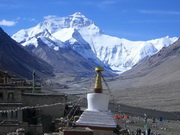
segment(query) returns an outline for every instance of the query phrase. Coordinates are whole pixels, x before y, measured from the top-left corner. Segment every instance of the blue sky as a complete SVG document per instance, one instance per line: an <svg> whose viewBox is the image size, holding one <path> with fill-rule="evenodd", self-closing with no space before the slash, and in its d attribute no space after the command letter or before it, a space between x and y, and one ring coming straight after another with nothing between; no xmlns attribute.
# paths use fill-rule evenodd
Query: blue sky
<svg viewBox="0 0 180 135"><path fill-rule="evenodd" d="M106 34L119 37L124 38L131 40L148 40L168 36L173 37L175 36L180 37L180 0L0 0L0 26L10 35L15 33L21 29L26 29L34 26L41 22L45 16L51 15L55 15L61 17L70 15L76 12L80 12L90 19L94 21L97 26Z"/></svg>

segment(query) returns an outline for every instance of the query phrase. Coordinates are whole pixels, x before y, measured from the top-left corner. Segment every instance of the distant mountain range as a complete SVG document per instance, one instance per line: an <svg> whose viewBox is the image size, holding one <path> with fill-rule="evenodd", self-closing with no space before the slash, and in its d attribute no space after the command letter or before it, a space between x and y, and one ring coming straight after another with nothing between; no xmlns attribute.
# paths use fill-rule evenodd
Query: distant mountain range
<svg viewBox="0 0 180 135"><path fill-rule="evenodd" d="M95 25L93 21L87 18L79 12L75 13L75 14L65 17L48 16L45 20L34 27L27 29L23 29L14 34L12 38L22 45L27 49L33 52L37 56L49 63L53 68L59 72L85 72L92 71L95 66L102 66L109 71L117 73L121 73L126 71L130 69L139 62L145 58L149 57L155 54L160 51L164 47L166 47L177 41L177 37L170 38L166 37L158 39L146 41L130 41L126 39L119 38L110 36L103 33L101 29Z"/></svg>
<svg viewBox="0 0 180 135"><path fill-rule="evenodd" d="M130 70L121 75L123 76L136 77L144 77L138 81L141 81L135 85L140 84L153 84L166 83L174 81L180 81L180 39L177 40L177 41L170 46L167 47L162 49L156 54L138 64Z"/></svg>
<svg viewBox="0 0 180 135"><path fill-rule="evenodd" d="M9 71L9 72L19 76L22 77L29 78L27 79L32 79L32 74L34 70L36 74L39 77L45 77L52 76L53 74L53 70L51 66L44 61L31 54L28 52L21 46L3 31L1 27L0 29L0 69L2 70Z"/></svg>
<svg viewBox="0 0 180 135"><path fill-rule="evenodd" d="M113 92L114 97L116 102L123 104L144 108L149 108L158 110L171 112L175 111L179 112L180 108L179 106L180 102L179 98L180 94L179 92L180 84L180 38L174 43L167 47L162 48L159 52L152 56L142 61L133 67L129 70L123 73L109 82L109 86Z"/></svg>
<svg viewBox="0 0 180 135"><path fill-rule="evenodd" d="M179 38L176 42L169 46L162 49L157 53L134 66L133 68L121 74L116 80L111 82L111 87L114 89L123 89L140 87L144 87L144 90L150 87L147 86L151 86L150 89L153 86L162 84L160 85L164 86L169 84L170 83L175 85L170 88L173 89L173 87L177 86L176 82L177 83L179 84L180 78L180 40ZM158 92L158 87L157 90Z"/></svg>

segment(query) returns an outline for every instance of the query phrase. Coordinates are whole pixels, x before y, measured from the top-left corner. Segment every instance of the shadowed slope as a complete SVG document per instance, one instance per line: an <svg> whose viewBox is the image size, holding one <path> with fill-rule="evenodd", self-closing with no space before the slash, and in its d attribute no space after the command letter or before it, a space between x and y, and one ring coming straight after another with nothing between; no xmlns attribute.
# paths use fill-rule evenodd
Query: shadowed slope
<svg viewBox="0 0 180 135"><path fill-rule="evenodd" d="M45 77L53 75L51 66L50 66L45 62L34 56L29 53L20 46L18 45L16 41L15 41L9 36L0 28L0 69L9 71L10 72L17 75L30 79L32 76L33 69L34 71L35 69L37 76L41 77Z"/></svg>

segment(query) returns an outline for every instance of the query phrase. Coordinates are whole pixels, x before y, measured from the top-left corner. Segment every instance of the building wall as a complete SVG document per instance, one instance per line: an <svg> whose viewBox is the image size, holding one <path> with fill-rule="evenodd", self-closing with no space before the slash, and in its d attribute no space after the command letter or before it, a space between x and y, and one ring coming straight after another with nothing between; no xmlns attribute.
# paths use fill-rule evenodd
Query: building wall
<svg viewBox="0 0 180 135"><path fill-rule="evenodd" d="M5 112L0 112L0 122L3 121L15 121L22 122L22 110L17 110L19 111L11 112L13 111L7 112L3 113ZM0 110L6 110L15 109L13 108L7 107L9 108L4 108Z"/></svg>
<svg viewBox="0 0 180 135"><path fill-rule="evenodd" d="M17 125L1 125L0 128L0 135L7 135L7 133L13 132L17 131L15 130L19 128L24 128L25 129L25 133L27 133L31 135L43 135L43 132L42 125L35 125L37 126L28 125L28 123L21 123Z"/></svg>
<svg viewBox="0 0 180 135"><path fill-rule="evenodd" d="M66 96L64 95L50 95L34 94L23 94L22 97L22 101L24 105L29 106L44 105L48 105L56 103L65 103L66 101ZM42 114L49 115L56 117L62 117L64 115L65 105L66 104L59 104L61 105L50 106L52 107L47 107L39 108L42 110Z"/></svg>
<svg viewBox="0 0 180 135"><path fill-rule="evenodd" d="M113 132L114 131L108 130L94 130L94 134L92 135L114 135Z"/></svg>
<svg viewBox="0 0 180 135"><path fill-rule="evenodd" d="M114 135L112 130L101 130L97 129L83 130L78 130L76 129L66 130L67 129L60 131L60 135Z"/></svg>
<svg viewBox="0 0 180 135"><path fill-rule="evenodd" d="M36 126L32 125L29 125L26 130L27 133L31 133L31 135L43 135L43 129L42 125L34 125Z"/></svg>
<svg viewBox="0 0 180 135"><path fill-rule="evenodd" d="M65 132L61 133L61 135L94 135L93 132L89 132L83 131L85 132L81 131L79 132L75 131L77 132L73 131L63 131Z"/></svg>
<svg viewBox="0 0 180 135"><path fill-rule="evenodd" d="M61 128L59 133L61 133L58 135L95 135L93 133L94 131L86 127L80 127L82 128L76 127L77 128L71 127L64 127L66 128Z"/></svg>
<svg viewBox="0 0 180 135"><path fill-rule="evenodd" d="M1 125L0 128L0 135L7 135L7 133L11 132L15 132L17 128L18 130L19 126L24 127L28 125L24 125L22 124L20 125Z"/></svg>
<svg viewBox="0 0 180 135"><path fill-rule="evenodd" d="M11 89L5 90L1 89L0 92L1 97L0 98L0 110L12 110L21 106L22 106L21 100L21 96L22 94L21 90L13 89L15 90L9 90ZM22 122L22 110L19 110L15 112L11 111L7 112L0 112L0 121L5 121L3 120L12 121L17 121Z"/></svg>
<svg viewBox="0 0 180 135"><path fill-rule="evenodd" d="M21 102L21 94L22 94L21 90L0 90L0 95L1 95L0 99L0 103L16 103Z"/></svg>

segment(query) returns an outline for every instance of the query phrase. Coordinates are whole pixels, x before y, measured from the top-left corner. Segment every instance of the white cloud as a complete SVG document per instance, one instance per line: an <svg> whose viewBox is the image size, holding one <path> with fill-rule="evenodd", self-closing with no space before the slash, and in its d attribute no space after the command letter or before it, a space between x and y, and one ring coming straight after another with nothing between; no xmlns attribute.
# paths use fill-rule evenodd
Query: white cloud
<svg viewBox="0 0 180 135"><path fill-rule="evenodd" d="M32 18L30 18L31 23L32 22L36 22L36 19Z"/></svg>
<svg viewBox="0 0 180 135"><path fill-rule="evenodd" d="M158 14L171 15L180 15L180 12L176 11L172 11L158 10L140 10L137 12L145 14Z"/></svg>
<svg viewBox="0 0 180 135"><path fill-rule="evenodd" d="M0 20L0 25L7 26L13 26L18 22L12 21L8 21L4 19L2 20Z"/></svg>
<svg viewBox="0 0 180 135"><path fill-rule="evenodd" d="M36 19L32 18L23 18L21 19L25 21L36 22Z"/></svg>
<svg viewBox="0 0 180 135"><path fill-rule="evenodd" d="M16 20L19 21L27 21L32 22L36 22L38 21L34 18L27 18L23 17L25 18L17 17Z"/></svg>
<svg viewBox="0 0 180 135"><path fill-rule="evenodd" d="M58 17L55 15L47 15L49 16L44 16L45 21L46 20L56 18Z"/></svg>
<svg viewBox="0 0 180 135"><path fill-rule="evenodd" d="M126 22L128 23L179 23L180 21L180 20L135 20L131 21Z"/></svg>

